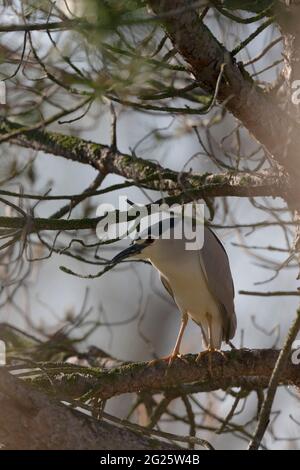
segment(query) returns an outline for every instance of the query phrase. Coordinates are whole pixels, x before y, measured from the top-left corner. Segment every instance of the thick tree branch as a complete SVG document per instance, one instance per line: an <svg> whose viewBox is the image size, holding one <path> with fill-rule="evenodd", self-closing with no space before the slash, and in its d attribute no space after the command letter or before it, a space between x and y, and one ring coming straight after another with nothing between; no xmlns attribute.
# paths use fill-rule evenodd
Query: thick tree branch
<svg viewBox="0 0 300 470"><path fill-rule="evenodd" d="M112 173L134 181L138 184L150 189L169 192L171 194L183 193L183 197L187 200L196 198L232 196L243 197L268 196L285 196L286 190L290 185L285 174L272 175L267 171L262 171L258 173L234 173L229 172L218 174L192 174L185 172L180 173L163 167L156 163L123 153L108 146L99 144L76 137L53 132L39 130L20 133L9 141L16 145L37 150L74 161L92 166L104 175ZM5 122L0 127L0 134L6 134L10 131L14 131L19 127L15 124Z"/></svg>
<svg viewBox="0 0 300 470"><path fill-rule="evenodd" d="M45 230L53 231L68 230L75 230L96 229L97 225L101 218L92 218L70 219L60 219L23 217L10 217L0 216L0 227L3 228L20 229L20 230L24 229L28 233L39 232Z"/></svg>
<svg viewBox="0 0 300 470"><path fill-rule="evenodd" d="M201 20L197 11L190 8L185 10L186 0L149 0L149 4L158 15L166 14L163 20L166 31L175 47L190 66L195 77L203 88L211 93L215 88L222 64L225 64L225 78L220 85L218 98L226 107L268 151L271 155L293 175L298 178L300 174L299 158L300 138L299 125L287 113L280 109L275 101L256 86L249 75L216 38Z"/></svg>
<svg viewBox="0 0 300 470"><path fill-rule="evenodd" d="M66 364L62 374L62 365L43 364L51 378L51 385L48 378L42 375L32 381L36 386L51 390L54 384L56 393L60 394L62 398L72 397L77 398L93 389L101 399L107 399L120 394L146 391L159 392L167 390L182 393L182 386L193 384L194 391L202 391L200 386L204 387L203 391L244 385L254 389L265 387L271 375L280 351L276 350L251 350L243 349L225 352L224 356L218 353L212 353L211 357L205 356L196 364L196 355L186 355L183 360L177 359L169 370L167 364L162 360L146 363L132 363L108 370L100 370L96 368L78 368ZM300 382L300 367L290 361L280 375L279 384L284 385L293 385L298 386ZM211 369L214 373L212 378L210 374L210 369L208 361L211 361Z"/></svg>
<svg viewBox="0 0 300 470"><path fill-rule="evenodd" d="M174 449L178 448L175 444L171 444L147 437L133 431L104 421L100 422L90 417L52 400L48 396L37 390L33 389L18 379L9 374L3 367L0 371L0 404L1 408L0 419L0 443L6 449L59 449L68 450L77 449L82 450L86 449L93 450L114 450L119 449L126 450L139 449L143 450L156 449Z"/></svg>

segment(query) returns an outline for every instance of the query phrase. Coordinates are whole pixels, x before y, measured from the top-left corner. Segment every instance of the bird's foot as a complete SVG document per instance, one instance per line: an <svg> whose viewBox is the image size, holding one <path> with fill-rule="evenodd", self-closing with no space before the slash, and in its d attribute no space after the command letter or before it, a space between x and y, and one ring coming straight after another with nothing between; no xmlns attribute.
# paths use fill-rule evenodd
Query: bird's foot
<svg viewBox="0 0 300 470"><path fill-rule="evenodd" d="M172 365L176 359L180 359L182 361L187 364L188 362L181 354L177 353L172 353L171 355L164 358L162 359L165 361L167 361L167 366L165 374L167 376L170 369Z"/></svg>
<svg viewBox="0 0 300 470"><path fill-rule="evenodd" d="M156 359L153 359L149 361L148 362L146 367L149 367L154 366L158 364L160 360L159 358L154 358Z"/></svg>
<svg viewBox="0 0 300 470"><path fill-rule="evenodd" d="M168 356L167 356L160 358L154 359L148 362L147 367L149 367L157 364L162 361L167 362L168 364L168 368L171 367L171 366L176 359L180 359L181 360L185 363L188 364L188 362L184 357L184 356L178 353L175 354L173 353Z"/></svg>
<svg viewBox="0 0 300 470"><path fill-rule="evenodd" d="M201 351L198 355L196 359L197 364L203 357L204 357L209 354L217 354L221 355L223 359L227 360L227 358L224 352L220 350L213 348L209 348L204 351Z"/></svg>
<svg viewBox="0 0 300 470"><path fill-rule="evenodd" d="M164 358L163 359L163 360L168 361L168 367L172 367L171 366L176 359L180 359L181 360L185 363L188 364L188 362L184 357L184 356L178 353L173 354L173 352L171 355Z"/></svg>
<svg viewBox="0 0 300 470"><path fill-rule="evenodd" d="M210 347L208 349L199 353L196 359L196 363L199 363L202 359L204 357L208 355L208 366L209 372L211 376L213 375L212 366L212 357L214 354L218 354L221 355L223 360L227 360L227 358L223 351Z"/></svg>
<svg viewBox="0 0 300 470"><path fill-rule="evenodd" d="M199 353L196 359L196 363L200 362L201 361L203 357L207 356L207 355L215 352L215 349L211 348L209 348L205 350L200 352Z"/></svg>

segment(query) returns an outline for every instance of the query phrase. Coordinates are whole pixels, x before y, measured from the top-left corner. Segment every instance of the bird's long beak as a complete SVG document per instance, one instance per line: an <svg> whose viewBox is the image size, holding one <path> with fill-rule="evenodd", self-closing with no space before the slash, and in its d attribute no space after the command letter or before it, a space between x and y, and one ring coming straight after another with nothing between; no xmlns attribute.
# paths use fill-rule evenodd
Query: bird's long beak
<svg viewBox="0 0 300 470"><path fill-rule="evenodd" d="M122 251L114 257L111 261L113 263L117 263L127 258L138 254L141 252L142 246L138 244L134 244L130 246Z"/></svg>

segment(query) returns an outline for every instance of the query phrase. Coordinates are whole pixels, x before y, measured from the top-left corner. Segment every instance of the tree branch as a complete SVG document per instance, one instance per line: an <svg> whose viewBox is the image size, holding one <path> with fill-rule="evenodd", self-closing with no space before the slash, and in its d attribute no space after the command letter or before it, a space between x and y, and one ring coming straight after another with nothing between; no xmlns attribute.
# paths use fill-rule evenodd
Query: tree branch
<svg viewBox="0 0 300 470"><path fill-rule="evenodd" d="M239 386L243 383L251 389L264 388L272 373L280 351L276 350L250 350L244 349L224 352L224 357L218 353L212 353L209 358L205 355L197 364L195 355L184 356L183 360L177 359L169 369L164 360L153 361L149 363L131 363L108 370L100 370L96 368L80 368L66 364L63 370L61 364L43 364L48 376L51 377L51 384L46 376L42 375L31 380L35 385L51 392L53 386L62 399L77 398L93 390L97 391L97 395L104 400L120 394L146 391L159 392L168 390L182 394L182 386L193 384L194 391L201 391L201 385L204 391ZM298 386L300 382L300 368L289 361L286 367L281 372L279 380L280 385L293 385ZM211 361L212 378L210 374L210 369L208 361Z"/></svg>
<svg viewBox="0 0 300 470"><path fill-rule="evenodd" d="M237 173L229 172L217 174L191 174L187 172L178 172L165 168L158 164L137 157L133 155L129 155L109 147L79 138L58 133L37 130L20 133L9 141L16 145L40 151L81 163L91 165L103 175L112 173L134 181L138 184L149 189L169 192L169 194L183 193L183 197L187 200L196 198L232 196L241 197L270 196L285 196L286 190L290 185L287 177L283 173L271 175L267 170L256 173ZM20 126L6 122L0 125L0 135L15 131Z"/></svg>
<svg viewBox="0 0 300 470"><path fill-rule="evenodd" d="M166 31L175 47L190 66L195 77L199 82L200 86L210 93L214 91L222 64L226 64L225 69L225 78L219 86L218 99L248 130L268 151L268 152L296 178L300 176L299 157L300 139L299 124L280 108L274 100L257 86L250 76L215 37L199 17L198 11L192 8L184 9L186 4L185 0L149 0L149 4L157 15L165 15L163 22Z"/></svg>
<svg viewBox="0 0 300 470"><path fill-rule="evenodd" d="M140 433L109 423L103 420L99 421L70 408L55 401L39 391L31 388L25 383L9 374L5 369L0 368L0 404L1 408L0 421L0 443L6 449L57 449L70 450L74 449L85 450L115 450L120 449L125 450L176 449L178 446L144 436Z"/></svg>
<svg viewBox="0 0 300 470"><path fill-rule="evenodd" d="M50 22L45 21L41 23L12 24L0 25L0 33L17 32L21 32L54 30L59 30L74 29L87 24L86 22L77 20L78 19L72 20L66 19L62 21Z"/></svg>
<svg viewBox="0 0 300 470"><path fill-rule="evenodd" d="M268 389L260 414L256 430L253 438L249 445L249 450L258 450L268 425L273 403L282 371L287 365L291 349L299 331L300 327L300 309L298 309L296 318L289 331L284 345L279 355L272 373Z"/></svg>

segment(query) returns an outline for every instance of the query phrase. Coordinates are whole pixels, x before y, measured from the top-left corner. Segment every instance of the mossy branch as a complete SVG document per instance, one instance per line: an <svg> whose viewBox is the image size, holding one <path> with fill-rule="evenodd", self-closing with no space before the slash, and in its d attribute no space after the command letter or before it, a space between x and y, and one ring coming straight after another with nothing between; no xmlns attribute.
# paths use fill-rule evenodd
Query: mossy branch
<svg viewBox="0 0 300 470"><path fill-rule="evenodd" d="M286 189L290 185L285 174L273 174L267 171L262 171L258 173L236 172L228 172L216 174L205 173L201 174L190 174L190 172L178 172L163 167L157 163L124 153L116 149L77 137L54 132L39 130L24 132L13 138L13 133L19 128L17 124L6 121L0 125L0 136L12 132L12 137L10 142L16 145L41 151L94 167L104 175L112 173L133 181L138 185L154 190L163 191L176 196L180 194L185 201L197 198L232 196L241 197L270 196L279 196L284 197Z"/></svg>
<svg viewBox="0 0 300 470"><path fill-rule="evenodd" d="M39 373L33 378L27 379L35 386L43 390L56 393L63 399L74 398L79 398L84 395L97 393L98 397L104 400L125 393L136 393L146 391L156 392L171 391L180 395L188 385L189 392L199 392L241 386L246 389L254 390L266 387L275 365L280 351L276 350L251 350L243 349L224 352L224 356L219 353L204 356L196 363L196 355L188 354L181 359L177 359L169 369L167 362L163 360L159 360L148 363L129 363L106 370L99 367L84 367L67 364L41 364L41 368L48 374ZM286 367L281 373L279 383L281 385L300 385L300 368L289 360ZM210 375L213 370L213 377Z"/></svg>

